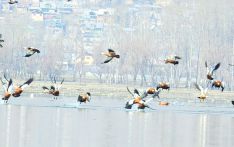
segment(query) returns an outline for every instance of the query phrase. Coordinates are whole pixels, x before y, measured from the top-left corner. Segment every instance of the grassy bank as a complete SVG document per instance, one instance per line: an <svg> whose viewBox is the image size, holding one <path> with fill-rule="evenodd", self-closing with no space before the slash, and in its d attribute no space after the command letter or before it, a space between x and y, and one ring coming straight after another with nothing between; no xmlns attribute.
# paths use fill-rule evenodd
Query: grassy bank
<svg viewBox="0 0 234 147"><path fill-rule="evenodd" d="M75 97L80 93L91 92L93 96L113 97L126 98L131 97L126 88L128 86L131 91L132 89L132 92L134 88L136 88L141 92L142 92L148 87L142 87L131 85L125 85L115 84L115 85L100 83L88 83L68 82L64 82L64 83L61 89L61 96L71 97ZM171 88L171 90L169 91L163 91L160 93L160 97L165 98L180 98L193 99L197 97L198 94L199 96L199 91L194 88L189 89L181 88ZM50 86L52 82L34 81L30 86L25 89L25 95L28 94L34 93L35 96L46 96L46 95L43 91L42 86ZM227 99L234 100L234 92L226 91L222 92L219 90L209 90L209 98L216 99ZM15 83L23 83L23 81L15 81ZM1 92L3 93L3 88L1 88Z"/></svg>

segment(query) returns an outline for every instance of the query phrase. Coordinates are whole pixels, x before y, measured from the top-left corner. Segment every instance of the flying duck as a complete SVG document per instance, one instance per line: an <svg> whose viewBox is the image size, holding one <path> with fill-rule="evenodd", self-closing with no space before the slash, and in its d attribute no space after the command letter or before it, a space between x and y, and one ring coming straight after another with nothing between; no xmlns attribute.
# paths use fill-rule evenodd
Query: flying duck
<svg viewBox="0 0 234 147"><path fill-rule="evenodd" d="M220 63L218 63L214 66L209 68L206 60L205 65L207 69L207 79L209 80L213 80L214 79L213 75L214 77L214 72L220 67Z"/></svg>
<svg viewBox="0 0 234 147"><path fill-rule="evenodd" d="M125 104L125 108L127 109L131 109L133 105L136 105L138 109L144 109L146 108L153 109L151 108L146 104L148 103L155 98L151 98L146 100L143 99L147 96L144 94L140 96L140 94L137 89L134 89L134 94L132 94L128 88L127 86L127 90L128 90L130 94L134 96L134 98L130 100Z"/></svg>
<svg viewBox="0 0 234 147"><path fill-rule="evenodd" d="M7 103L12 93L13 89L13 83L11 78L8 83L8 80L7 82L3 82L2 78L1 80L4 90L4 97L1 99L4 100L5 103Z"/></svg>
<svg viewBox="0 0 234 147"><path fill-rule="evenodd" d="M159 95L160 91L161 93L161 88L156 89L158 88L149 87L151 88L147 88L145 92L145 94L146 96L151 95L152 95L153 98L157 97L160 98Z"/></svg>
<svg viewBox="0 0 234 147"><path fill-rule="evenodd" d="M203 89L205 88L201 88L203 87L201 86L196 83L194 84L197 90L198 89L200 91L200 95L196 98L199 98L201 102L202 99L204 101L208 96L207 97L208 91L207 93L208 89L209 88Z"/></svg>
<svg viewBox="0 0 234 147"><path fill-rule="evenodd" d="M167 65L168 63L171 64L175 65L179 64L179 61L177 60L181 59L181 57L174 55L172 55L168 57L164 60Z"/></svg>
<svg viewBox="0 0 234 147"><path fill-rule="evenodd" d="M27 52L25 56L23 57L29 57L36 53L40 53L40 51L36 48L30 47L25 48L27 49Z"/></svg>
<svg viewBox="0 0 234 147"><path fill-rule="evenodd" d="M156 88L158 91L161 87L162 90L170 90L170 84L167 82L159 82L159 83Z"/></svg>
<svg viewBox="0 0 234 147"><path fill-rule="evenodd" d="M26 81L26 82L19 86L14 86L14 91L12 95L14 97L19 97L26 87L27 87L32 83L33 79L34 78L31 78Z"/></svg>
<svg viewBox="0 0 234 147"><path fill-rule="evenodd" d="M224 82L220 80L214 80L212 83L212 89L213 87L220 88L221 88L221 89L223 93L224 87Z"/></svg>
<svg viewBox="0 0 234 147"><path fill-rule="evenodd" d="M110 49L107 50L109 51L102 53L102 54L108 57L107 58L103 63L108 63L109 62L114 58L120 58L120 55L116 54L114 50Z"/></svg>
<svg viewBox="0 0 234 147"><path fill-rule="evenodd" d="M7 3L12 4L18 3L19 2L15 0L11 0Z"/></svg>
<svg viewBox="0 0 234 147"><path fill-rule="evenodd" d="M139 103L142 99L142 98L139 93L137 89L134 89L134 90L133 94L129 89L127 86L128 93L129 92L133 97L134 98L128 101L127 102L125 105L126 110L127 109L131 109L134 104Z"/></svg>
<svg viewBox="0 0 234 147"><path fill-rule="evenodd" d="M52 78L51 77L51 81L53 84L50 88L50 90L48 87L44 86L42 87L45 92L54 96L54 99L57 99L58 95L59 97L60 92L61 91L59 91L62 86L62 85L64 81L64 79L59 83L61 84L57 84L57 82L55 78L56 77Z"/></svg>
<svg viewBox="0 0 234 147"><path fill-rule="evenodd" d="M78 103L79 101L81 105L81 103L86 103L88 101L89 103L91 99L91 95L90 92L88 92L84 95L79 95L77 101Z"/></svg>

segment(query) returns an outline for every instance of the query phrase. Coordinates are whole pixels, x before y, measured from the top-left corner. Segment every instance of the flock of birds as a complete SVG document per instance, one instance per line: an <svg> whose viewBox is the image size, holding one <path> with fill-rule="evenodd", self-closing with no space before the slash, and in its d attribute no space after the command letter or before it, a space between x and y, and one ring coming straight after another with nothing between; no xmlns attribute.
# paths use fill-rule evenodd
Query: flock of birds
<svg viewBox="0 0 234 147"><path fill-rule="evenodd" d="M131 94L132 98L132 99L126 102L125 107L127 109L132 109L132 107L135 107L139 109L151 108L149 107L148 103L157 97L159 99L160 99L159 95L162 90L169 90L171 85L167 82L161 82L155 87L151 87L145 90L142 94L136 89L135 88L133 92L130 91L128 87L127 86L127 91ZM196 83L194 83L195 87L200 91L200 95L196 98L200 98L200 101L204 101L208 96L208 87L213 88L213 87L217 88L221 88L222 92L224 89L224 82L221 80L215 79L214 76L215 71L220 67L220 63L218 63L214 66L208 66L207 62L205 62L205 66L207 69L207 78L208 82L206 87L202 87L202 86ZM4 74L3 78L1 78L1 82L4 90L4 97L1 99L5 102L3 103L8 103L8 101L11 96L16 97L20 97L22 93L25 89L27 87L33 82L33 78L29 78L26 82L20 85L19 86L14 84L12 79L7 79L6 75ZM60 82L58 84L55 77L51 77L52 86L48 87L44 86L41 88L47 93L54 96L55 101L56 100L60 93L60 88L61 88L64 81L64 79ZM108 48L108 52L101 53L107 57L105 61L102 64L108 63L115 58L117 59L121 57L113 50ZM170 55L172 56L168 56L165 60L165 64L179 65L179 60L181 60L181 57L174 55ZM77 100L80 104L83 103L89 102L91 99L91 94L92 93L88 92L86 94L80 95L78 96ZM40 50L36 48L32 47L26 47L27 51L25 55L22 57L30 57L36 53L40 54ZM8 4L15 4L19 2L16 0L9 0ZM159 105L169 105L169 103L167 102L159 101ZM0 47L3 47L2 43L5 41L1 38L1 33L0 36ZM234 105L234 101L232 101L233 106ZM148 96L152 96L149 99ZM72 0L68 0L66 1L70 1ZM232 66L234 65L228 64Z"/></svg>
<svg viewBox="0 0 234 147"><path fill-rule="evenodd" d="M171 88L170 87L169 83L164 82L160 82L156 87L157 88L151 87L149 88L144 91L143 94L140 94L138 90L136 89L135 88L133 94L127 87L128 92L134 97L126 103L125 108L130 109L134 106L135 106L139 109L143 109L147 107L148 108L152 109L147 104L156 97L160 98L159 95L162 90L168 90ZM206 87L204 88L200 85L196 83L194 83L194 85L200 92L200 93L197 97L202 103L208 96L208 88L212 88L214 87L220 89L220 87L222 92L224 89L224 82L221 80L215 79L215 71L220 67L220 63L215 64L217 65L212 66L208 66L207 62L205 62L205 66L207 70L207 74L206 76L208 81ZM166 64L171 64L175 65L179 64L179 59L180 61L181 57L175 55L171 55L173 56L170 56L164 60ZM169 105L169 103L167 102L159 101L159 105ZM151 98L147 98L150 94L151 96ZM234 101L232 101L233 106L234 105Z"/></svg>
<svg viewBox="0 0 234 147"><path fill-rule="evenodd" d="M130 91L128 87L127 86L127 91L131 94L132 98L126 102L125 107L127 109L132 109L133 107L139 109L151 108L149 107L148 103L157 97L159 100L160 98L159 94L163 90L170 90L170 84L167 82L159 82L156 87L150 87L145 90L142 94L136 89L135 88L133 92ZM208 80L206 88L204 88L200 85L196 83L194 83L195 87L200 91L200 95L196 98L200 98L200 101L204 101L208 96L208 88L211 87L221 88L222 92L224 89L224 81L215 79L214 74L215 76L215 71L219 69L220 65L220 63L218 63L214 66L208 66L207 62L205 62L205 66L207 70L207 80ZM1 99L5 102L3 103L8 103L8 101L11 96L16 97L20 97L23 92L27 86L28 87L33 81L33 78L29 78L27 81L20 85L19 86L14 84L12 78L8 79L6 75L4 74L2 79L1 80L4 91L4 97ZM44 92L50 95L53 95L55 100L57 100L57 99L60 94L60 90L64 81L64 79L63 78L61 82L57 82L56 78L55 77L50 77L52 85L48 86L44 86L41 88L45 91ZM117 59L121 57L113 50L108 48L107 52L101 54L106 56L106 58L102 64L104 64L108 63L115 58ZM169 56L164 60L165 64L170 64L174 65L174 66L179 64L179 60L181 60L181 57L174 55L170 55L172 56ZM90 102L91 98L91 94L92 93L88 92L82 95L78 95L77 102L82 103ZM40 54L40 50L36 48L32 47L28 47L24 49L28 50L27 51L25 55L22 57L26 57L26 58L30 57L36 53ZM163 101L159 101L159 105L167 106L170 103ZM1 38L0 40L0 47L3 47L2 43L5 41Z"/></svg>

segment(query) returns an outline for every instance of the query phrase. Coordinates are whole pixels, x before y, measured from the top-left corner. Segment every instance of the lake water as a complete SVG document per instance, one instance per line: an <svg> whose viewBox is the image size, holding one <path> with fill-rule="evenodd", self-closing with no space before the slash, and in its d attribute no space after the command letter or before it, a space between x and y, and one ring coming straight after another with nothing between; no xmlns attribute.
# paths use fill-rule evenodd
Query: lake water
<svg viewBox="0 0 234 147"><path fill-rule="evenodd" d="M10 100L8 105L0 104L0 147L234 147L234 109L231 105L224 103L220 107L216 104L205 103L181 102L173 103L167 107L158 106L155 101L150 105L157 110L135 111L126 111L123 107L126 100L122 100L115 98L102 98L92 99L91 103L83 104L76 104L76 99L69 98L59 99L55 101L49 98L23 98L19 99L14 99Z"/></svg>

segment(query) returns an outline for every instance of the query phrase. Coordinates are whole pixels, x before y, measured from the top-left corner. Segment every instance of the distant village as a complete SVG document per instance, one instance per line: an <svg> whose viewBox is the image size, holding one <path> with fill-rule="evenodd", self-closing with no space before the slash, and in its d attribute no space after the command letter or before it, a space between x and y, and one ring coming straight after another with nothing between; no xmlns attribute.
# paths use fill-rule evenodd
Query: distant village
<svg viewBox="0 0 234 147"><path fill-rule="evenodd" d="M111 26L120 24L118 17L118 13L115 8L112 7L112 5L116 5L116 6L125 4L128 8L126 16L134 14L139 16L140 15L145 15L138 12L139 7L145 7L146 9L148 23L150 23L151 29L157 27L157 25L161 25L160 20L160 8L170 4L170 0L156 0L153 2L151 1L147 2L147 0L143 2L140 0L107 0L103 1L97 0L75 0L71 1L61 0L21 0L19 4L15 5L8 5L8 0L2 0L0 3L0 11L2 14L17 11L18 15L26 13L31 12L31 19L36 22L42 22L45 28L51 30L55 33L62 33L67 36L72 35L73 32L69 32L69 28L74 27L79 27L81 35L80 38L82 41L82 47L85 51L85 55L83 59L80 59L76 53L76 48L72 49L64 49L63 70L73 70L74 64L83 60L84 65L94 65L93 53L94 47L99 45L102 40L104 39L106 30ZM127 31L134 31L134 24L132 20L127 17L124 30ZM72 14L76 16L77 22L75 25L69 24L64 20L64 16L72 15ZM93 4L96 7L92 7Z"/></svg>

